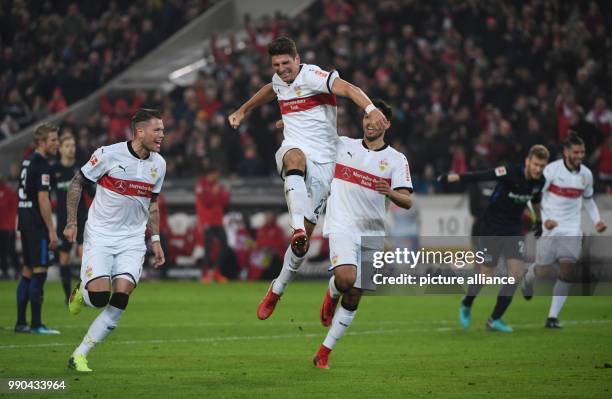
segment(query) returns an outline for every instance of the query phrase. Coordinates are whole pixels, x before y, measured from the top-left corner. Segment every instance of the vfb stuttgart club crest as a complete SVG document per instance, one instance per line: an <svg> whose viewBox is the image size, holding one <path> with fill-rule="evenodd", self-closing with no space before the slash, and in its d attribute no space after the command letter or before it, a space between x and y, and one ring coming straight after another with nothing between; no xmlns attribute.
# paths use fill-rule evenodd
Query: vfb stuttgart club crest
<svg viewBox="0 0 612 399"><path fill-rule="evenodd" d="M389 163L387 159L382 159L379 164L379 168L381 172L385 170L388 167Z"/></svg>
<svg viewBox="0 0 612 399"><path fill-rule="evenodd" d="M93 275L93 271L92 266L87 266L85 273L85 274L87 278L91 278Z"/></svg>
<svg viewBox="0 0 612 399"><path fill-rule="evenodd" d="M151 176L153 179L157 179L158 175L158 171L156 167L152 167L150 171L151 175Z"/></svg>

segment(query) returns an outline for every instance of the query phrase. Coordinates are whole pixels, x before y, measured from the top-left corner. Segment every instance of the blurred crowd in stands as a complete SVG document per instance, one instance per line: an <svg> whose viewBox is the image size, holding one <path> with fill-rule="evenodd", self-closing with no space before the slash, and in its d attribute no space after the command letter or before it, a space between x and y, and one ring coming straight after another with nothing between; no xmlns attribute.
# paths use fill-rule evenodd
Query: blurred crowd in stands
<svg viewBox="0 0 612 399"><path fill-rule="evenodd" d="M129 137L129 113L142 104L163 109L167 135L163 150L168 162L168 178L193 176L208 165L215 165L223 176L262 176L274 174L273 155L282 138L282 132L273 126L280 117L276 104L271 103L251 113L237 134L227 125L226 116L269 80L272 73L266 51L267 42L280 35L288 35L296 40L303 62L317 64L326 69L337 69L343 78L356 84L372 97L384 98L394 106L394 120L388 136L388 142L407 155L418 192L437 192L441 189L435 181L436 174L445 171L461 172L507 162L520 162L531 144L542 143L558 155L560 142L570 129L577 130L587 143L588 163L604 183L612 181L612 152L609 138L612 125L612 111L610 107L612 42L610 12L594 1L529 0L509 3L460 0L444 2L322 0L315 3L292 20L279 15L255 21L245 20L248 36L244 47L237 44L239 40L231 36L223 47L216 36L204 45L210 61L191 86L175 88L171 93L153 92L114 93L101 99L99 112L92 114L84 124L76 125L68 117L63 124L79 136L79 149L85 154L98 145ZM361 135L361 111L345 100L339 103L339 134L356 137Z"/></svg>
<svg viewBox="0 0 612 399"><path fill-rule="evenodd" d="M101 1L45 0L40 1L22 0L0 1L0 96L2 103L0 110L0 139L13 134L28 125L46 116L63 110L69 105L90 94L115 75L146 54L189 21L204 11L212 1L206 0L123 0Z"/></svg>

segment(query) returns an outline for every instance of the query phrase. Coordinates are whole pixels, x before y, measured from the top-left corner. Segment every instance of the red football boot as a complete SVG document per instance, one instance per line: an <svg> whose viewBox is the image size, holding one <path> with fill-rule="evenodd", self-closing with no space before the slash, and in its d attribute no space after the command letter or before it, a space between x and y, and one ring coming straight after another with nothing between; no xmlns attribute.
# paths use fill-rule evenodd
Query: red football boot
<svg viewBox="0 0 612 399"><path fill-rule="evenodd" d="M331 296L329 288L326 291L325 297L320 309L320 319L323 326L328 327L332 324L333 317L340 298L334 298Z"/></svg>
<svg viewBox="0 0 612 399"><path fill-rule="evenodd" d="M268 290L266 295L259 305L257 312L257 316L260 320L264 320L268 318L273 312L279 299L280 299L280 295L274 293L272 290L273 281Z"/></svg>
<svg viewBox="0 0 612 399"><path fill-rule="evenodd" d="M308 250L309 246L309 242L308 237L306 233L303 229L296 229L293 233L290 240L292 252L297 256L300 257L306 256L305 255Z"/></svg>
<svg viewBox="0 0 612 399"><path fill-rule="evenodd" d="M329 369L329 355L331 351L332 350L328 348L321 344L321 345L319 349L315 355L313 359L314 366L317 368L322 369Z"/></svg>

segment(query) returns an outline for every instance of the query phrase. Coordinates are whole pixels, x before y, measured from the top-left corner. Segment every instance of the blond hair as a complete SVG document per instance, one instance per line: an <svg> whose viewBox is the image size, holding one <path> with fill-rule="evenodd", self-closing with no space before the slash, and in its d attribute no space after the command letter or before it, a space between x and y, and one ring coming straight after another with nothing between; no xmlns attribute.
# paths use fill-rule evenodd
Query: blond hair
<svg viewBox="0 0 612 399"><path fill-rule="evenodd" d="M528 158L535 157L542 160L547 160L550 158L550 154L548 150L545 146L540 144L536 144L531 147L528 153Z"/></svg>
<svg viewBox="0 0 612 399"><path fill-rule="evenodd" d="M37 144L42 141L46 140L49 134L54 132L58 132L60 128L52 124L44 123L36 127L36 128L33 133L34 143Z"/></svg>

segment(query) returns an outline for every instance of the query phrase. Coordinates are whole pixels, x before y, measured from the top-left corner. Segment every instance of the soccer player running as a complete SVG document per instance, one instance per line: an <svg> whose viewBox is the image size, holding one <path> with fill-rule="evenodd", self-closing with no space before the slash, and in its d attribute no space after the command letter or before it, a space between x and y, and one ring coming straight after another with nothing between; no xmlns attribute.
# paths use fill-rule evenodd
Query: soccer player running
<svg viewBox="0 0 612 399"><path fill-rule="evenodd" d="M581 210L583 205L593 222L598 233L604 232L608 226L601 220L597 206L593 198L593 177L589 168L582 164L585 154L584 141L572 131L563 144L563 158L551 163L545 168L543 173L546 180L542 202L543 232L537 244L536 262L530 265L521 286L526 299L531 299L533 295L533 282L536 276L542 276L550 272L554 263L559 262L559 274L553 289L553 296L545 328L562 328L558 320L558 316L569 294L572 278L577 261L580 257L582 245Z"/></svg>
<svg viewBox="0 0 612 399"><path fill-rule="evenodd" d="M18 228L21 234L22 248L24 263L20 280L17 287L17 320L14 331L18 333L59 334L57 330L46 327L42 321L43 288L47 277L47 269L49 265L49 250L54 250L58 243L58 239L52 218L52 209L49 195L51 188L51 167L48 161L49 157L56 155L58 147L58 127L47 124L41 124L35 129L34 134L35 151L26 159L22 163L18 193ZM31 326L26 323L26 312L29 300L31 308Z"/></svg>
<svg viewBox="0 0 612 399"><path fill-rule="evenodd" d="M541 195L545 182L543 170L549 160L549 151L542 145L534 145L530 149L523 165L500 166L492 170L443 175L440 177L450 183L492 180L498 181L489 203L483 214L480 235L480 250L486 250L484 265L476 264L475 271L490 277L494 274L499 258L503 256L507 264L508 272L515 280L515 284L507 284L501 287L492 313L486 323L488 330L510 333L514 330L504 323L501 318L509 306L524 271L525 242L522 233L522 215L528 202L530 201L539 220ZM482 284L470 285L460 307L459 317L461 325L466 329L471 326L471 312L473 301L482 288Z"/></svg>
<svg viewBox="0 0 612 399"><path fill-rule="evenodd" d="M72 247L72 243L65 239L62 239L63 232L66 225L67 215L66 205L68 188L72 179L79 170L75 157L76 150L75 139L71 134L62 134L59 140L60 161L52 166L52 178L56 196L56 201L57 233L60 238L57 250L59 255L60 273L62 285L65 295L65 300L67 305L71 290L71 273L70 254ZM83 234L87 217L87 206L83 198L80 199L77 215L77 235L76 237L77 247L76 251L79 262L82 256L83 244ZM92 189L92 197L95 192Z"/></svg>
<svg viewBox="0 0 612 399"><path fill-rule="evenodd" d="M228 118L231 127L237 128L250 110L276 99L280 108L284 130L284 140L276 154L277 171L284 180L284 190L294 232L284 258L282 270L279 275L272 283L257 312L258 319L265 320L272 314L279 299L303 262L309 247L309 239L328 195L333 175L337 141L337 113L336 96L348 97L369 115L371 125L377 129L384 129L388 122L382 112L376 108L362 90L340 78L337 71L327 72L315 65L301 64L295 43L287 37L280 37L269 43L268 50L274 72L272 82L267 84Z"/></svg>
<svg viewBox="0 0 612 399"><path fill-rule="evenodd" d="M84 233L84 249L81 266L81 282L73 291L69 301L69 311L73 314L79 314L83 305L103 309L91 325L80 345L76 348L69 360L68 367L80 372L91 372L86 358L92 348L115 329L121 316L127 307L129 298L140 278L146 249L145 242L145 229L148 225L152 235L152 248L155 258L154 267L160 267L164 262L164 254L160 244L159 231L159 211L157 196L161 190L166 170L165 160L158 154L164 137L164 127L159 110L139 109L132 118L133 140L102 147L96 150L88 161L74 177L69 187L67 202L67 223L63 234L69 242L74 242L77 234L77 210L83 187L90 182L98 183L96 194L89 211Z"/></svg>
<svg viewBox="0 0 612 399"><path fill-rule="evenodd" d="M362 266L361 251L363 237L384 236L385 232L384 222L389 199L398 206L407 209L412 205L412 186L407 158L384 142L385 131L389 128L390 122L381 128L374 123L370 115L366 114L363 119L362 126L364 135L362 139L340 138L337 148L335 170L327 206L324 235L329 237L332 276L320 311L321 323L327 327L331 326L325 339L312 360L317 368L329 369L329 354L353 321L366 281L362 281ZM374 100L373 105L383 112L389 122L392 117L392 109L381 100Z"/></svg>

